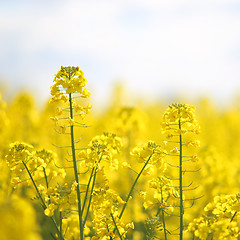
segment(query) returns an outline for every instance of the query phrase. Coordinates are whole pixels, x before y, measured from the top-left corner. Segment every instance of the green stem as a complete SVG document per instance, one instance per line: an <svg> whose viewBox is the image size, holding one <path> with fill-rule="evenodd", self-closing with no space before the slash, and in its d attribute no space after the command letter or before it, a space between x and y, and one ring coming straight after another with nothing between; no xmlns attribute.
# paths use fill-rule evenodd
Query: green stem
<svg viewBox="0 0 240 240"><path fill-rule="evenodd" d="M43 166L44 175L47 188L48 190L49 185L46 172L45 168ZM49 203L51 203L51 199L49 194L48 196L49 200Z"/></svg>
<svg viewBox="0 0 240 240"><path fill-rule="evenodd" d="M93 167L90 178L91 179L93 175L93 181L90 194L88 205L86 213L83 224L84 224L84 227L89 213L89 212L92 199L94 187L95 186L95 182L96 178L98 165L99 165L102 159L102 156L104 155L101 155L95 167ZM89 180L87 188L89 189L90 184L90 180ZM87 194L86 192L86 194L85 197Z"/></svg>
<svg viewBox="0 0 240 240"><path fill-rule="evenodd" d="M63 238L63 234L62 225L62 211L59 212L60 224L60 240L64 239Z"/></svg>
<svg viewBox="0 0 240 240"><path fill-rule="evenodd" d="M162 213L162 219L164 231L164 239L167 240L167 233L165 223L165 216L163 208L161 209Z"/></svg>
<svg viewBox="0 0 240 240"><path fill-rule="evenodd" d="M44 175L47 188L47 190L49 186L46 172L45 168L43 166Z"/></svg>
<svg viewBox="0 0 240 240"><path fill-rule="evenodd" d="M180 240L183 240L183 233L184 229L183 220L184 211L183 204L183 190L182 186L183 186L182 166L182 154L183 156L182 149L182 135L180 132L179 139L179 154L179 182L180 198ZM179 118L179 130L181 130L181 122Z"/></svg>
<svg viewBox="0 0 240 240"><path fill-rule="evenodd" d="M114 218L113 214L111 212L111 215L115 228L116 229L119 236L121 240L123 240L123 239L120 233Z"/></svg>
<svg viewBox="0 0 240 240"><path fill-rule="evenodd" d="M235 212L231 218L230 222L232 222L237 213L237 211L235 211Z"/></svg>
<svg viewBox="0 0 240 240"><path fill-rule="evenodd" d="M163 208L164 207L161 208L162 216L163 227L164 229L164 234L165 240L167 240L167 232L165 224L165 214ZM161 201L163 204L163 199L162 186L161 189Z"/></svg>
<svg viewBox="0 0 240 240"><path fill-rule="evenodd" d="M133 184L127 197L126 202L123 206L123 207L119 216L119 220L120 220L123 214L129 200L129 199L131 196L137 182L145 168L149 162L153 154L151 154L145 163L142 169L141 170L138 174Z"/></svg>
<svg viewBox="0 0 240 240"><path fill-rule="evenodd" d="M73 163L75 178L75 180L77 184L76 189L77 190L78 206L79 223L80 231L80 239L83 240L84 238L84 229L82 215L81 198L79 182L78 175L77 163L76 158L75 150L74 133L74 129L72 125L71 127L71 138L72 156ZM73 119L73 115L72 98L71 93L69 93L70 111L70 115L71 119Z"/></svg>
<svg viewBox="0 0 240 240"><path fill-rule="evenodd" d="M39 191L39 190L33 178L31 173L28 168L25 162L23 160L22 162L23 164L30 177L31 180L37 193L37 194L39 197L42 203L43 208L44 210L47 209L46 203L44 201L40 192ZM58 235L60 235L60 231L57 225L55 218L52 216L50 217L56 229Z"/></svg>
<svg viewBox="0 0 240 240"><path fill-rule="evenodd" d="M92 186L91 190L90 197L88 204L87 210L84 221L84 225L85 225L89 212L92 198L93 192L94 187L96 178L97 170L97 165L95 168L93 180Z"/></svg>
<svg viewBox="0 0 240 240"><path fill-rule="evenodd" d="M82 208L82 212L83 214L84 210L87 199L89 189L92 178L93 177L95 168L93 166L92 170L88 183L86 190L85 196Z"/></svg>

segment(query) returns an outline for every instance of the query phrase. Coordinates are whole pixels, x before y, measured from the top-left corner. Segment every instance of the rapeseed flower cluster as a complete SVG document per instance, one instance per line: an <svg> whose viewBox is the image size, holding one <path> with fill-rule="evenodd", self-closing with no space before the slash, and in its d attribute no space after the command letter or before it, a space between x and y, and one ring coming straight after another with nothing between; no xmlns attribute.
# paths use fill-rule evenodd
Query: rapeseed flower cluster
<svg viewBox="0 0 240 240"><path fill-rule="evenodd" d="M12 174L12 184L17 184L29 178L25 177L27 176L27 173L24 171L26 167L32 173L30 174L35 174L39 167L45 168L47 166L42 158L38 157L34 154L33 146L25 143L21 143L17 142L11 144L7 154L6 157L7 162ZM23 172L23 176L21 176L22 174Z"/></svg>
<svg viewBox="0 0 240 240"><path fill-rule="evenodd" d="M140 146L135 147L132 151L131 154L139 163L145 163L147 162L148 164L155 165L159 167L161 167L163 163L163 161L162 161L167 152L164 150L163 150L161 146L152 141L150 141Z"/></svg>
<svg viewBox="0 0 240 240"><path fill-rule="evenodd" d="M149 180L149 188L150 188L146 193L144 197L145 203L144 201L144 206L147 210L150 206L156 209L155 212L159 210L161 208L165 210L166 211L173 212L174 207L173 206L177 204L177 202L173 195L177 196L179 195L178 190L178 189L173 186L173 182L169 179L167 179L163 174L163 176Z"/></svg>
<svg viewBox="0 0 240 240"><path fill-rule="evenodd" d="M95 233L96 234L92 239L98 240L103 239L107 239L111 237L114 239L120 236L122 239L125 238L129 228L135 229L133 223L126 224L119 219L119 208L125 203L117 193L110 189L102 188L97 188L93 193L93 211L94 217L93 222ZM116 227L117 231L115 232Z"/></svg>
<svg viewBox="0 0 240 240"><path fill-rule="evenodd" d="M62 67L57 73L54 79L54 83L51 88L51 92L52 98L50 99L50 103L60 103L56 108L55 112L55 116L50 118L55 122L56 130L57 132L62 134L69 133L69 128L72 126L85 127L84 124L75 120L74 117L80 117L82 121L89 112L93 105L89 103L85 106L82 106L78 99L81 98L90 98L90 94L85 87L87 80L84 76L84 72L77 67ZM77 95L76 98L72 95Z"/></svg>
<svg viewBox="0 0 240 240"><path fill-rule="evenodd" d="M41 183L46 176L50 182L54 178L60 177L63 178L66 176L64 169L60 169L55 166L56 156L52 151L44 149L38 150L34 150L34 148L31 144L16 142L11 144L10 144L7 155L5 156L6 160L11 172L11 183L16 186L17 184L31 181L31 177L40 183Z"/></svg>
<svg viewBox="0 0 240 240"><path fill-rule="evenodd" d="M68 186L67 182L62 186L50 187L47 189L41 188L41 192L45 195L45 199L46 199L48 203L47 207L44 212L46 213L44 214L48 216L52 216L54 215L54 211L58 208L59 211L67 214L72 207L76 204L77 198L75 188L75 183L72 184L72 186Z"/></svg>
<svg viewBox="0 0 240 240"><path fill-rule="evenodd" d="M85 98L89 98L90 94L86 88L84 88L87 82L87 80L84 76L83 70L79 70L79 67L65 67L61 66L61 68L57 73L53 81L55 82L51 87L51 95L53 96L50 101L58 101L60 100L67 101L67 99L64 93L68 94L77 92L81 94L81 97Z"/></svg>
<svg viewBox="0 0 240 240"><path fill-rule="evenodd" d="M200 133L200 128L198 122L196 121L195 114L195 107L191 106L187 104L172 104L172 105L168 107L163 116L163 120L162 125L163 132L168 134L167 137L170 138L175 136L178 135L187 134L185 133L192 132L198 134ZM181 128L178 126L181 125Z"/></svg>
<svg viewBox="0 0 240 240"><path fill-rule="evenodd" d="M109 162L110 166L113 168L118 169L118 160L113 158L115 154L119 153L122 147L122 143L121 139L114 134L107 132L103 134L95 137L89 142L87 150L83 150L79 152L79 158L85 160L86 164L92 167L97 164L101 161L105 161Z"/></svg>
<svg viewBox="0 0 240 240"><path fill-rule="evenodd" d="M215 239L239 239L240 233L240 217L239 213L240 207L240 194L233 195L224 195L216 196L213 202L207 204L201 217L195 219L190 223L188 227L188 231L193 232L195 236L199 239L210 239L208 238Z"/></svg>

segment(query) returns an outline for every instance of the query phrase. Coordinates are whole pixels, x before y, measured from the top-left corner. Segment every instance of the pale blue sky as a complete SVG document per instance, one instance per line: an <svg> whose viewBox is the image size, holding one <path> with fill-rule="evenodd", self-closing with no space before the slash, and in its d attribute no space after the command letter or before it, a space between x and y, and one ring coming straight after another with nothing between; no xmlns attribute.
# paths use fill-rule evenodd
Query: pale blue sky
<svg viewBox="0 0 240 240"><path fill-rule="evenodd" d="M36 91L36 96L42 100L48 96L50 87L54 75L62 65L66 66L71 65L78 66L85 72L92 94L98 102L105 101L116 80L122 79L132 93L152 97L167 97L186 92L192 96L210 95L221 103L230 99L240 91L240 2L236 0L131 0L108 0L65 1L61 0L43 1L30 0L16 1L4 1L0 0L0 82L8 81L8 88L15 89L28 87Z"/></svg>

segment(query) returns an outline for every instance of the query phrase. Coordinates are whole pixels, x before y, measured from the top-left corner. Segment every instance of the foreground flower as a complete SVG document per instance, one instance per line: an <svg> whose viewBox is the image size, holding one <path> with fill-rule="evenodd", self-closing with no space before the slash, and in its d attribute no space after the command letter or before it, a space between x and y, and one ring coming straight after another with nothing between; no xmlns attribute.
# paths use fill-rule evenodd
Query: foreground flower
<svg viewBox="0 0 240 240"><path fill-rule="evenodd" d="M193 232L195 236L202 240L210 238L214 240L221 239L239 239L240 235L240 230L239 226L240 222L240 217L239 213L240 209L240 194L234 195L226 195L216 196L213 202L209 203L204 209L204 212L201 217L195 219L189 224L188 229L189 232Z"/></svg>

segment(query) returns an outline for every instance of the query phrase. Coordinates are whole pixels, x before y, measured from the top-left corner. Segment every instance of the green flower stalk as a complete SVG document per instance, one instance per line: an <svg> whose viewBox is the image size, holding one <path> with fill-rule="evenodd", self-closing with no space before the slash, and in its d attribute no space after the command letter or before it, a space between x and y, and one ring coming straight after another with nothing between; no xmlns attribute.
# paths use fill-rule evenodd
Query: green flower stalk
<svg viewBox="0 0 240 240"><path fill-rule="evenodd" d="M165 213L162 205L161 209L162 221L164 233L164 236L165 240L167 240L167 232L165 220ZM163 190L161 186L161 204L163 204Z"/></svg>
<svg viewBox="0 0 240 240"><path fill-rule="evenodd" d="M131 153L131 154L139 163L143 163L143 165L141 169L137 175L131 187L126 199L124 203L121 211L118 217L119 221L122 217L125 211L128 203L133 194L133 190L134 190L140 178L148 166L152 166L154 165L160 167L163 165L163 159L166 154L166 153L161 147L161 146L152 141L150 141L138 147L135 147ZM114 232L118 229L115 227Z"/></svg>
<svg viewBox="0 0 240 240"><path fill-rule="evenodd" d="M80 189L78 176L78 172L76 156L75 148L74 131L74 126L72 125L70 126L71 132L71 141L72 155L72 159L73 163L74 173L76 184L77 197L78 205L79 222L80 226L80 236L81 240L85 239L84 238L84 235L83 230L84 232L83 221L82 213L81 198ZM70 117L73 121L74 119L73 114L73 110L71 93L69 93L70 111ZM71 77L71 76L69 73L69 81Z"/></svg>
<svg viewBox="0 0 240 240"><path fill-rule="evenodd" d="M129 200L132 195L134 189L140 177L148 164L153 154L154 153L150 154L147 160L141 170L138 174L136 178L133 183L131 188L126 199L126 200L125 204L124 204L119 216L119 218L120 220L124 212L126 207Z"/></svg>
<svg viewBox="0 0 240 240"><path fill-rule="evenodd" d="M89 104L85 107L78 105L78 103L73 100L73 94L78 94L77 98L78 97L85 98L89 98L90 94L86 88L84 88L87 81L84 75L83 71L79 70L79 67L61 67L60 71L58 71L54 79L55 84L51 88L51 93L52 97L50 102L62 101L66 103L69 101L69 107L68 107L70 115L67 117L65 116L52 118L55 122L59 132L65 134L68 127L70 128L70 135L71 139L72 159L73 166L76 185L77 199L77 203L79 220L80 238L82 240L84 239L84 232L83 213L79 180L79 173L77 165L76 152L74 133L74 126L84 126L84 125L75 121L75 116L80 116L83 118L88 113L91 108L91 104ZM58 109L58 115L64 114L64 109Z"/></svg>
<svg viewBox="0 0 240 240"><path fill-rule="evenodd" d="M169 179L169 178L165 176L166 166L166 161L164 161L163 170L164 170L157 178L153 178L148 182L149 184L149 190L151 189L151 191L147 191L146 192L144 198L144 203L143 205L145 209L149 209L152 214L149 215L154 216L149 218L153 220L157 220L161 223L161 228L157 231L155 231L155 235L153 235L153 232L149 235L154 236L157 240L160 236L165 240L169 239L168 238L167 234L171 232L167 229L167 216L172 214L174 211L174 206L178 204L174 196L178 194L178 188L173 187L173 181Z"/></svg>
<svg viewBox="0 0 240 240"><path fill-rule="evenodd" d="M131 155L137 159L139 163L144 163L143 167L137 175L134 181L128 194L122 209L119 215L120 220L126 208L128 202L133 193L133 191L140 177L141 176L148 165L153 165L162 166L163 162L163 158L166 154L166 153L161 147L161 146L152 141L150 141L139 147L135 147L131 153Z"/></svg>
<svg viewBox="0 0 240 240"><path fill-rule="evenodd" d="M184 209L183 204L183 174L182 163L183 158L182 149L182 134L179 134L179 191L180 197L179 202L180 200L180 240L184 239L183 238L184 225L183 222ZM179 129L181 133L181 121L179 118Z"/></svg>
<svg viewBox="0 0 240 240"><path fill-rule="evenodd" d="M184 186L183 183L183 175L188 172L193 172L198 170L193 170L191 171L183 169L183 162L190 161L197 161L197 155L187 156L183 154L183 146L190 147L199 147L199 141L193 141L183 142L183 136L192 133L199 134L199 126L195 118L195 113L194 115L195 107L185 104L174 104L169 106L165 113L164 113L162 126L163 130L163 133L166 133L168 139L174 139L172 140L166 141L166 143L175 145L178 144L176 148L176 146L170 151L168 155L172 157L178 157L178 164L171 163L167 162L169 166L173 167L178 169L178 177L173 179L178 181L178 185L174 187L178 190L178 194L175 196L179 201L179 214L178 216L180 220L179 223L179 239L183 240L184 228L184 203L187 199L186 199L184 201L183 191L194 190L188 188L191 184ZM192 206L197 198L192 198L187 200L192 200Z"/></svg>

